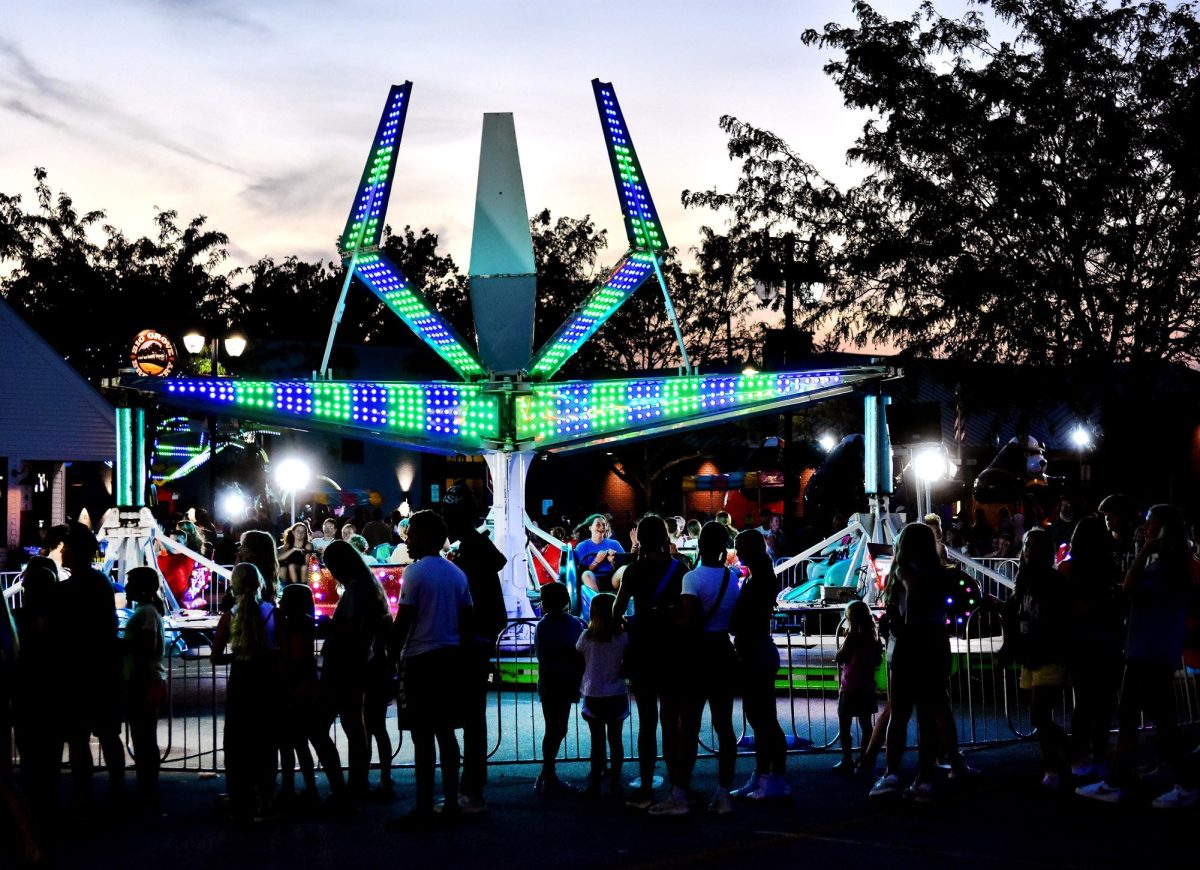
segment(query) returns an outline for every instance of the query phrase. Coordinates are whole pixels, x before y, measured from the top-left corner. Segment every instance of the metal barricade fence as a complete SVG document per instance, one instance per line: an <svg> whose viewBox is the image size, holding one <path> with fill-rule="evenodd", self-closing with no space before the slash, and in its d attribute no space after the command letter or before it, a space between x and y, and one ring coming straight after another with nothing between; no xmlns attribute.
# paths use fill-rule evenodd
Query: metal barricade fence
<svg viewBox="0 0 1200 870"><path fill-rule="evenodd" d="M833 661L839 642L840 617L835 607L779 612L775 616L775 633L782 660L776 680L778 716L792 752L836 751L838 747L837 695L838 671ZM1032 734L1026 695L1017 689L1017 669L999 667L995 655L1002 642L998 607L988 604L971 614L951 637L952 663L949 690L960 745L975 747L1029 738ZM174 641L168 669L167 690L158 732L164 770L211 772L223 770L222 732L228 665L216 662L209 656L211 639L203 632L187 630ZM536 690L535 621L516 619L498 643L488 710L489 761L492 765L541 761L544 724ZM1184 669L1177 675L1176 686L1181 722L1195 722L1200 716L1200 699L1195 674ZM587 760L591 744L577 705L559 756L560 760ZM627 758L635 759L640 714L633 703L623 732ZM387 721L393 736L393 766L412 765L411 741L396 741L394 710ZM735 701L735 724L742 752L751 751L752 741L739 701ZM706 712L700 737L701 753L715 752L715 738ZM1056 716L1069 723L1071 694L1068 688ZM333 731L343 759L347 758L344 739L335 723ZM884 708L886 682L880 677L879 708ZM909 744L915 746L915 721L910 724ZM870 735L855 735L856 747Z"/></svg>

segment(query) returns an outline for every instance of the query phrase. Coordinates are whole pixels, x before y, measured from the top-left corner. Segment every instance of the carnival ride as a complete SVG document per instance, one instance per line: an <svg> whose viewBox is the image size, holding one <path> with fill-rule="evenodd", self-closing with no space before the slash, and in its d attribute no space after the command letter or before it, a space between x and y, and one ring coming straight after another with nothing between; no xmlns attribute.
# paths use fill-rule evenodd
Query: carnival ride
<svg viewBox="0 0 1200 870"><path fill-rule="evenodd" d="M531 239L512 114L484 115L470 270L470 293L477 335L476 348L468 345L379 247L413 85L410 81L390 89L339 245L346 272L319 372L311 379L260 381L189 377L133 379L126 384L169 405L285 426L328 429L431 451L482 455L492 475L494 496L489 519L498 547L510 559L503 573L506 603L511 617L532 617L526 591L529 573L524 489L530 461L537 453L579 450L620 440L646 437L825 399L863 386L876 385L866 402L877 409L875 439L887 441L878 382L896 373L884 365L735 375L699 373L689 360L660 265L667 240L613 86L597 79L591 85L628 238L628 250L541 347L533 349L533 319L536 283ZM336 381L327 366L349 289L355 277L446 362L458 381ZM652 276L657 280L680 347L676 374L615 380L552 380L567 360ZM875 509L876 519L886 516L886 487ZM139 493L132 493L125 509L140 507Z"/></svg>

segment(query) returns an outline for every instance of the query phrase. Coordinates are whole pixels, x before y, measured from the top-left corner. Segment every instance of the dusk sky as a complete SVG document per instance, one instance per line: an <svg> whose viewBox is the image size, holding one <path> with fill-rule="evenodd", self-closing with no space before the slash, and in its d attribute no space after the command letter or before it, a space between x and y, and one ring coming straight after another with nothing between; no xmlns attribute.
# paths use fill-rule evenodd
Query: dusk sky
<svg viewBox="0 0 1200 870"><path fill-rule="evenodd" d="M681 190L733 186L738 167L728 160L717 120L725 112L779 134L830 178L843 183L859 175L843 158L865 117L848 111L821 68L831 53L800 44L803 29L852 18L848 0L792 2L468 2L412 3L198 0L112 0L108 2L13 2L6 3L0 42L0 191L32 199L33 167L46 166L53 188L69 191L80 209L106 208L109 220L130 235L149 233L155 207L177 209L184 220L199 213L230 236L238 263L266 255L329 259L347 213L389 85L411 79L414 86L388 217L391 226L431 227L463 269L468 257L482 112L513 111L530 211L549 207L554 215L593 216L616 248L624 245L618 206L589 83L593 76L614 82L670 242L685 249L696 243L698 226L722 219L678 204ZM918 0L886 0L875 5L889 15L909 15ZM942 13L960 13L966 0L939 4Z"/></svg>

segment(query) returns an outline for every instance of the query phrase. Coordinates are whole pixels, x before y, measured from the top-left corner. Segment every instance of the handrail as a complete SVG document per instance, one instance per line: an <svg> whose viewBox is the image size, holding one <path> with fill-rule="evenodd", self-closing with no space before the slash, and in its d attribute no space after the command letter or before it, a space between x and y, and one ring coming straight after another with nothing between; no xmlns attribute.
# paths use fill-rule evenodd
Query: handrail
<svg viewBox="0 0 1200 870"><path fill-rule="evenodd" d="M1007 577L973 558L952 548L947 548L946 552L950 559L980 573L1011 591L1015 589L1015 580ZM1003 560L1007 562L1017 563L1013 560Z"/></svg>
<svg viewBox="0 0 1200 870"><path fill-rule="evenodd" d="M775 573L779 575L795 567L801 562L820 552L831 544L840 540L845 537L857 533L867 537L866 528L859 522L855 520L842 529L784 562L775 566Z"/></svg>

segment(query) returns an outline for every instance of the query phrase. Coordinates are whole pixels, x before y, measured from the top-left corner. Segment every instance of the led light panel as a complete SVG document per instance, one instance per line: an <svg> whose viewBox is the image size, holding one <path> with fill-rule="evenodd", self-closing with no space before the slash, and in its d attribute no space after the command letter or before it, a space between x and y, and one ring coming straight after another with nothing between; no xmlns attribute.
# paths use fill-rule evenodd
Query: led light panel
<svg viewBox="0 0 1200 870"><path fill-rule="evenodd" d="M654 272L653 254L629 252L616 266L605 281L593 289L567 320L534 357L528 369L531 375L547 379L594 334L599 328Z"/></svg>
<svg viewBox="0 0 1200 870"><path fill-rule="evenodd" d="M397 154L410 99L412 83L407 81L391 88L358 189L357 194L341 238L340 249L344 258L349 259L357 250L377 247L380 243L384 219L395 168Z"/></svg>
<svg viewBox="0 0 1200 870"><path fill-rule="evenodd" d="M592 84L615 180L621 203L631 247L639 251L660 251L668 246L623 115L612 84L593 79Z"/></svg>
<svg viewBox="0 0 1200 870"><path fill-rule="evenodd" d="M463 378L479 377L485 373L481 362L454 330L411 284L395 265L377 252L360 256L355 272L364 283L426 343L431 347Z"/></svg>
<svg viewBox="0 0 1200 870"><path fill-rule="evenodd" d="M402 440L440 444L453 448L479 449L500 438L500 401L497 395L484 393L480 387L471 384L379 382L236 381L224 379L170 378L155 384L166 400L193 406L215 406L234 416L260 417L267 416L335 425L348 431L363 430Z"/></svg>
<svg viewBox="0 0 1200 870"><path fill-rule="evenodd" d="M785 398L834 389L860 379L847 377L842 371L743 374L737 375L686 376L588 382L566 382L535 385L530 395L516 397L517 440L539 447L586 440L602 435L628 433L631 437L672 422L701 421L708 417L748 415Z"/></svg>

